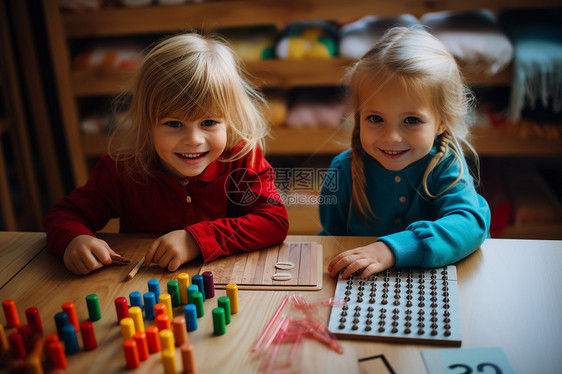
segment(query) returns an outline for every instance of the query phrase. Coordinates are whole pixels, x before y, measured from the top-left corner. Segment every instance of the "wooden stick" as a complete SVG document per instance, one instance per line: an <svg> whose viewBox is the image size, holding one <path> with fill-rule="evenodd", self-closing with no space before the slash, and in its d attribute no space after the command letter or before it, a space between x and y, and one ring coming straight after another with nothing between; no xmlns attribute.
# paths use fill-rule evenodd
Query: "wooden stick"
<svg viewBox="0 0 562 374"><path fill-rule="evenodd" d="M135 276L144 263L145 261L145 257L143 257L128 274L128 278L131 279Z"/></svg>

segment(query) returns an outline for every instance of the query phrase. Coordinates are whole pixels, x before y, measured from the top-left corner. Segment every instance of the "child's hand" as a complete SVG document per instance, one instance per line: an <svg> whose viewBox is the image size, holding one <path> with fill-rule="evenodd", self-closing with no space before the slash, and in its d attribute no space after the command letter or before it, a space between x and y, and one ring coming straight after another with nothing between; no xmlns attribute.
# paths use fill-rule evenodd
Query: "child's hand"
<svg viewBox="0 0 562 374"><path fill-rule="evenodd" d="M182 229L180 230L172 231L162 236L155 240L147 251L145 257L145 265L152 263L158 263L161 268L166 268L170 271L175 271L183 264L197 257L201 254L200 250L195 240L188 231Z"/></svg>
<svg viewBox="0 0 562 374"><path fill-rule="evenodd" d="M376 242L366 246L353 249L343 252L334 257L328 266L328 270L334 278L343 270L342 277L346 279L350 275L359 270L364 269L360 278L366 278L372 274L385 270L393 266L395 262L394 254L390 248L383 242Z"/></svg>
<svg viewBox="0 0 562 374"><path fill-rule="evenodd" d="M79 235L70 241L65 250L63 257L63 261L66 267L72 272L76 274L87 274L94 270L98 269L104 266L112 263L111 255L117 255L104 240L88 235Z"/></svg>

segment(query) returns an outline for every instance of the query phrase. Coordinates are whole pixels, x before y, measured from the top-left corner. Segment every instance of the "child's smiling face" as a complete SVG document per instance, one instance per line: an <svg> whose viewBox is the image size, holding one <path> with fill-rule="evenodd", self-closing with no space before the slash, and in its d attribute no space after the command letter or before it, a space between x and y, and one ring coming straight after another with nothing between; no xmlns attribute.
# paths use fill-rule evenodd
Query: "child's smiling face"
<svg viewBox="0 0 562 374"><path fill-rule="evenodd" d="M388 170L399 171L403 169L427 155L432 148L435 136L442 133L445 129L435 112L428 99L405 89L398 79L393 78L383 86L364 84L359 89L359 99L360 139L364 150Z"/></svg>
<svg viewBox="0 0 562 374"><path fill-rule="evenodd" d="M180 178L199 176L209 164L218 159L225 149L227 140L226 126L223 118L213 117L190 120L167 117L161 119L153 128L153 137L155 149L163 167L170 174Z"/></svg>

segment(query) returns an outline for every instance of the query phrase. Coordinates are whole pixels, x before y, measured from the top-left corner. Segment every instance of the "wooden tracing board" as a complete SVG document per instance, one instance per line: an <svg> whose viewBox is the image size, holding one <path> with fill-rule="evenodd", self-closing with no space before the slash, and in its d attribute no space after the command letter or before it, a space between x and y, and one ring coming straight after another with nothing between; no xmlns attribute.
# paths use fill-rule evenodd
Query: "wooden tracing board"
<svg viewBox="0 0 562 374"><path fill-rule="evenodd" d="M213 272L214 283L216 288L225 288L228 283L236 283L239 289L280 290L318 290L322 288L323 268L322 246L314 242L294 242L289 243L283 243L266 249L249 252L245 252L223 257L202 265L200 274L207 271ZM275 267L275 263L289 261L295 265L293 269L287 270L280 270ZM290 273L292 276L290 280L273 280L272 276L276 273Z"/></svg>

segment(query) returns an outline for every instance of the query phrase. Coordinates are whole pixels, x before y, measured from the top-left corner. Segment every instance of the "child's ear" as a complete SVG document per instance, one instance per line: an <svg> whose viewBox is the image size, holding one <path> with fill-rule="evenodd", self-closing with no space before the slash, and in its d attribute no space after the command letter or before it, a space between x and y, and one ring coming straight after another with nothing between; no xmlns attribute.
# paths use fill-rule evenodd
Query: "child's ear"
<svg viewBox="0 0 562 374"><path fill-rule="evenodd" d="M436 130L436 135L441 135L447 129L446 122L447 121L441 120Z"/></svg>

